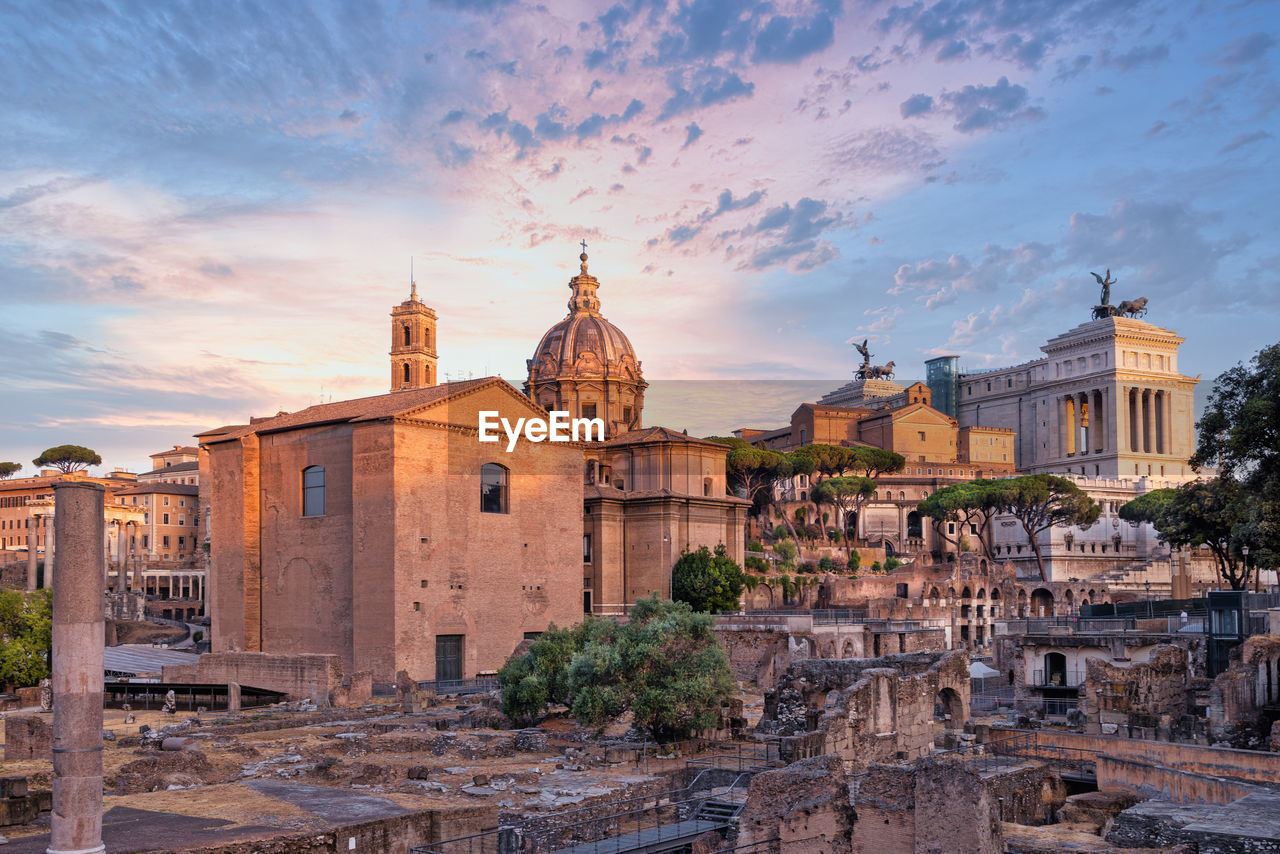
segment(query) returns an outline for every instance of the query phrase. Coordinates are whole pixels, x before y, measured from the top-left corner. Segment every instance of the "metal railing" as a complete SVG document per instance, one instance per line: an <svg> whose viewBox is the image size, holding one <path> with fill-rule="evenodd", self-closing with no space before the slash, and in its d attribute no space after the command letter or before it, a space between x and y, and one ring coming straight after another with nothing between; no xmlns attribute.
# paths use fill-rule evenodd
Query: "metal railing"
<svg viewBox="0 0 1280 854"><path fill-rule="evenodd" d="M572 847L578 854L602 854L632 850L632 845L645 831L657 831L648 835L662 837L665 829L672 839L681 838L679 825L690 820L705 801L713 799L739 800L746 794L738 787L753 775L748 770L738 774L731 785L712 795L692 795L698 788L698 778L709 769L704 769L689 785L682 788L554 814L518 825L487 829L479 833L411 848L412 854L496 854L500 851L516 850L530 854L542 854ZM705 821L697 833L713 828ZM579 840L580 836L596 836L600 838ZM720 826L730 824L727 818Z"/></svg>
<svg viewBox="0 0 1280 854"><path fill-rule="evenodd" d="M434 680L417 682L416 687L420 690L435 690L437 694L444 695L448 694L485 693L499 688L498 680L494 677L479 677L470 679L444 680Z"/></svg>
<svg viewBox="0 0 1280 854"><path fill-rule="evenodd" d="M1034 681L1030 684L1034 687L1077 688L1085 683L1086 671L1082 668L1065 668L1060 670L1056 669L1034 669Z"/></svg>

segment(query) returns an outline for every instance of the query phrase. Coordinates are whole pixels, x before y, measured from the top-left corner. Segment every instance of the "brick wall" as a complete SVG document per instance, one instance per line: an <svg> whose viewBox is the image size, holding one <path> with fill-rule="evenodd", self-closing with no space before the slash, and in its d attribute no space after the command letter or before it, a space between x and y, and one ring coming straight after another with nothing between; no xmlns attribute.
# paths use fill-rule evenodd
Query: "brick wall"
<svg viewBox="0 0 1280 854"><path fill-rule="evenodd" d="M341 659L337 655L309 654L292 655L246 652L232 653L209 653L201 656L196 664L164 666L161 680L166 683L193 684L225 684L229 683L285 693L289 699L309 698L318 704L332 704L343 687L344 675Z"/></svg>

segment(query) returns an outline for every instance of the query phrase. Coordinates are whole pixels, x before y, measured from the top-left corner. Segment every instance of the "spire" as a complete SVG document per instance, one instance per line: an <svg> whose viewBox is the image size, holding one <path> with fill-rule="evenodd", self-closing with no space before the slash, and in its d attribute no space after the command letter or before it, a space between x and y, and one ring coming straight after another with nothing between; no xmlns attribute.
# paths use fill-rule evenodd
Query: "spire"
<svg viewBox="0 0 1280 854"><path fill-rule="evenodd" d="M570 314L582 314L599 315L600 303L596 295L597 280L587 272L588 268L588 256L585 250L587 245L584 239L581 243L583 251L580 255L580 273L569 281L569 285L574 293L568 303Z"/></svg>

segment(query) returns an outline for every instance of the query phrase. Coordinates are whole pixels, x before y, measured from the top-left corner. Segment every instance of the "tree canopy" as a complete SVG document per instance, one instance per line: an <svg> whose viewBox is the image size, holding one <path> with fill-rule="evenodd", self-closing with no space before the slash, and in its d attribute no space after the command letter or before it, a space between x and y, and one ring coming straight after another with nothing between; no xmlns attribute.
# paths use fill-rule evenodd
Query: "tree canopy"
<svg viewBox="0 0 1280 854"><path fill-rule="evenodd" d="M50 466L66 473L85 469L91 466L101 465L102 461L101 457L93 450L82 446L74 445L62 445L47 449L37 458L32 462L38 467Z"/></svg>
<svg viewBox="0 0 1280 854"><path fill-rule="evenodd" d="M628 624L590 617L572 629L550 629L542 634L524 655L511 658L498 673L504 712L515 721L534 721L546 713L546 703L566 704L575 718L586 726L602 726L628 709L632 711L636 725L661 742L680 738L715 724L718 710L733 695L734 685L728 657L711 630L715 622L709 614L693 612L687 604L659 599L655 596L639 600L631 609Z"/></svg>
<svg viewBox="0 0 1280 854"><path fill-rule="evenodd" d="M1058 525L1089 527L1098 520L1102 509L1088 495L1070 480L1054 475L1038 474L1012 478L989 481L991 507L996 513L1014 516L1021 524L1036 558L1041 578L1047 581L1042 552L1038 540L1039 533Z"/></svg>
<svg viewBox="0 0 1280 854"><path fill-rule="evenodd" d="M48 659L51 647L52 603L50 591L42 590L28 593L4 589L0 594L0 682L18 687L34 686L49 675Z"/></svg>
<svg viewBox="0 0 1280 854"><path fill-rule="evenodd" d="M856 519L856 515L877 488L877 482L867 477L855 476L837 476L824 479L811 490L811 498L818 503L830 504L840 510L846 527L851 516ZM852 537L846 537L845 542L850 550L856 535L856 530Z"/></svg>
<svg viewBox="0 0 1280 854"><path fill-rule="evenodd" d="M1215 558L1219 577L1233 589L1244 589L1248 584L1250 568L1243 555L1242 546L1256 548L1260 538L1258 501L1230 476L1221 476L1210 480L1189 483L1180 487L1154 490L1122 506L1119 512L1122 519L1153 524L1161 540L1173 548L1207 546Z"/></svg>
<svg viewBox="0 0 1280 854"><path fill-rule="evenodd" d="M846 447L815 443L799 447L792 455L806 458L812 461L812 469L822 478L840 476L850 472L861 472L872 479L880 475L901 471L905 465L905 457L892 451L868 446Z"/></svg>
<svg viewBox="0 0 1280 854"><path fill-rule="evenodd" d="M672 569L672 599L687 603L694 611L714 613L738 610L740 597L744 583L741 568L728 554L724 544L718 544L713 552L704 545L694 552L684 550Z"/></svg>
<svg viewBox="0 0 1280 854"><path fill-rule="evenodd" d="M1002 481L995 480L977 479L969 482L948 485L937 490L917 505L917 511L922 515L934 520L939 535L958 549L964 530L970 525L977 525L983 553L990 559L988 527L996 512ZM947 535L942 522L956 522L956 535L952 537Z"/></svg>
<svg viewBox="0 0 1280 854"><path fill-rule="evenodd" d="M0 480L8 479L23 468L22 464L14 462L0 462Z"/></svg>
<svg viewBox="0 0 1280 854"><path fill-rule="evenodd" d="M1280 343L1262 349L1247 365L1240 364L1226 371L1217 378L1206 402L1201 420L1197 423L1198 445L1190 463L1198 470L1217 467L1220 478L1234 480L1246 489L1251 517L1247 526L1251 537L1251 560L1265 566L1275 566L1280 560Z"/></svg>

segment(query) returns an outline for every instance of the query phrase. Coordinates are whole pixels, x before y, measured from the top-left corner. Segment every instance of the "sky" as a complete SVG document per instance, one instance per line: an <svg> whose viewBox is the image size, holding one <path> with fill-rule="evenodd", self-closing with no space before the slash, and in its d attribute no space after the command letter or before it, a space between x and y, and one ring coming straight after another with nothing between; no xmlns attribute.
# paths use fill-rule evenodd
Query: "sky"
<svg viewBox="0 0 1280 854"><path fill-rule="evenodd" d="M148 455L214 426L388 388L389 309L408 295L411 262L421 297L437 311L441 377L501 375L519 386L542 331L562 317L584 239L606 316L630 336L651 386L646 417L699 433L778 423L800 401L846 382L860 359L849 342L870 339L877 363L894 359L900 379L922 376L922 360L946 352L973 370L1037 358L1042 342L1087 320L1098 290L1090 272L1113 271L1113 300L1148 297L1147 320L1185 335L1179 368L1206 381L1276 341L1280 315L1279 4L1038 0L567 2L218 3L0 0L0 459L29 463L45 447L73 442L97 449L107 468L149 469ZM699 416L688 381L742 382L753 405ZM662 390L683 390L675 407Z"/></svg>

